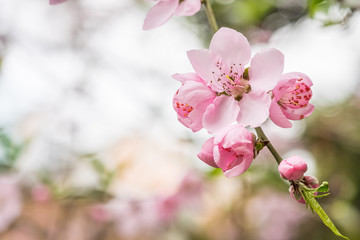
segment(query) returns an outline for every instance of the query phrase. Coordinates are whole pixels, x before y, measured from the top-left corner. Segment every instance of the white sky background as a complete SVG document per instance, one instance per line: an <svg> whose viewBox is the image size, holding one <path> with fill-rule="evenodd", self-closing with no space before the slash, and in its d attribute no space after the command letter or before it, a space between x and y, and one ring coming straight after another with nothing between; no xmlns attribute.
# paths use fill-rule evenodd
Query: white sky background
<svg viewBox="0 0 360 240"><path fill-rule="evenodd" d="M146 32L142 30L142 23L152 2L148 3L149 8L143 9L131 1L117 0L100 1L96 0L82 0L75 4L71 0L61 5L49 6L47 0L0 0L0 35L7 36L8 43L4 52L4 60L0 75L0 127L16 127L27 119L26 124L33 125L37 136L27 160L26 168L34 168L34 162L46 161L54 149L48 149L48 143L57 143L78 152L99 152L124 137L135 135L145 136L169 149L176 148L177 138L193 137L201 140L196 147L183 150L195 159L201 143L208 136L204 131L194 135L177 121L175 113L172 108L172 97L180 84L170 77L174 73L191 72L192 68L186 56L186 50L205 48L197 38L195 30L188 27L180 17L175 17L158 29ZM358 14L352 18L349 27L344 29L340 26L323 28L320 23L309 19L292 26L286 26L275 33L267 46L262 45L254 46L253 55L262 47L276 47L285 54L285 72L300 71L310 76L314 83L313 92L315 105L327 105L343 99L354 91L359 82L360 48L360 18ZM281 130L285 135L294 130Z"/></svg>

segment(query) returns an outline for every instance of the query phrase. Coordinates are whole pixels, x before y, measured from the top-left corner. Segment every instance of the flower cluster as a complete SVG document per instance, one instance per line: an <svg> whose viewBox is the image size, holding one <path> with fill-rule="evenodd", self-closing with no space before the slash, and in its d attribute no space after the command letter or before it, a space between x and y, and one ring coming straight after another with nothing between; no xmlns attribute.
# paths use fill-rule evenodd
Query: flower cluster
<svg viewBox="0 0 360 240"><path fill-rule="evenodd" d="M198 156L203 161L213 167L220 167L226 176L231 177L241 174L249 167L255 155L255 141L253 135L244 128L249 126L253 128L258 127L269 118L278 126L288 128L292 126L291 120L299 120L310 115L315 107L308 102L312 96L311 88L312 83L309 77L302 73L296 72L283 74L284 62L284 55L278 50L273 48L261 50L251 58L251 47L246 38L240 33L232 29L223 27L216 32L211 41L209 49L193 50L187 52L188 57L196 73L174 74L173 78L183 83L175 95L173 101L173 106L181 123L195 132L204 128L211 134L216 135L206 142Z"/></svg>

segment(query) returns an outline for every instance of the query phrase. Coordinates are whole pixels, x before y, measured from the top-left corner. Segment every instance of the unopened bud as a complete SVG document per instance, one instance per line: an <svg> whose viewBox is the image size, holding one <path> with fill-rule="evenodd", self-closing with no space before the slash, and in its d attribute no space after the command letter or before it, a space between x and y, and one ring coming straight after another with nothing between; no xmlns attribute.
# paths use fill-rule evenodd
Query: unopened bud
<svg viewBox="0 0 360 240"><path fill-rule="evenodd" d="M301 157L297 156L293 156L291 157L283 160L279 165L278 170L282 178L286 179L287 180L300 180L303 176L303 175L307 170L307 165L305 161Z"/></svg>

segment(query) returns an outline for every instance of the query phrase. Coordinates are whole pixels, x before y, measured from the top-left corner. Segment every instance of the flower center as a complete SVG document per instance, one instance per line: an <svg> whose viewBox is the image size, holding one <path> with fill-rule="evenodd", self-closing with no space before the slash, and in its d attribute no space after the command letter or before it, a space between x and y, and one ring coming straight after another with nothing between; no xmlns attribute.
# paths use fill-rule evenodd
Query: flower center
<svg viewBox="0 0 360 240"><path fill-rule="evenodd" d="M193 107L185 103L177 102L176 103L177 112L180 116L187 117L188 117L189 113L193 111Z"/></svg>
<svg viewBox="0 0 360 240"><path fill-rule="evenodd" d="M226 165L226 170L228 170L241 163L243 160L244 155L240 154L238 154L233 150L230 148L223 148L223 149L231 154L231 156L228 160L227 167Z"/></svg>
<svg viewBox="0 0 360 240"><path fill-rule="evenodd" d="M294 109L306 107L308 103L312 96L312 92L309 86L308 86L303 82L303 78L299 78L301 79L297 79L297 80L293 87L291 87L286 91L278 102L282 106L286 105L287 107L294 108Z"/></svg>

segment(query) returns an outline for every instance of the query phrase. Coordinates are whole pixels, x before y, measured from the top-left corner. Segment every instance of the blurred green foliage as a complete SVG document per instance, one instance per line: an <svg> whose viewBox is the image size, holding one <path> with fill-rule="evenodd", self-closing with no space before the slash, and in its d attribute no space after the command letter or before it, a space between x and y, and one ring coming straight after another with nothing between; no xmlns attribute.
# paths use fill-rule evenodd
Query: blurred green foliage
<svg viewBox="0 0 360 240"><path fill-rule="evenodd" d="M229 27L237 30L243 33L253 42L266 42L270 37L272 32L288 24L294 23L300 19L309 17L317 20L323 22L324 26L346 23L348 19L352 16L355 11L360 9L360 1L356 0L255 0L213 0L212 3L213 8L219 27ZM202 37L206 36L207 42L211 37L211 31L208 31L208 24L206 16L202 11L190 19L198 24L202 24L204 30ZM322 14L321 18L316 17ZM335 13L336 18L332 17Z"/></svg>
<svg viewBox="0 0 360 240"><path fill-rule="evenodd" d="M0 129L0 147L2 154L0 157L0 171L6 171L12 169L16 161L20 156L24 149L27 144L28 143L22 142L24 143L16 143L4 130Z"/></svg>

